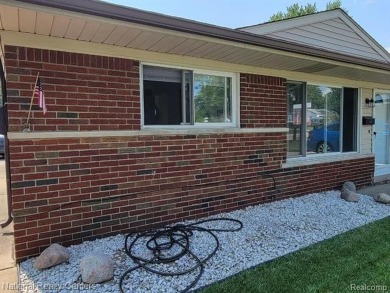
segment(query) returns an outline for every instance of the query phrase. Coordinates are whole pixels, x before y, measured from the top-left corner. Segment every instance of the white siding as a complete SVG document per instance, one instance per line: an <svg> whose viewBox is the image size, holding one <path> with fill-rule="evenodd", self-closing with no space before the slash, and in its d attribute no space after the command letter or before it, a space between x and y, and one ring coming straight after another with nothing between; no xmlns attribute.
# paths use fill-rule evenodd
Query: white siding
<svg viewBox="0 0 390 293"><path fill-rule="evenodd" d="M329 20L321 22L272 33L267 35L267 36L284 40L312 46L339 53L353 56L386 62L387 61L347 25L334 20Z"/></svg>
<svg viewBox="0 0 390 293"><path fill-rule="evenodd" d="M336 12L324 13L272 23L268 23L244 28L242 30L252 33L267 36L273 38L305 45L322 49L346 55L383 62L389 62L389 57L369 36L350 20L339 12L335 11Z"/></svg>
<svg viewBox="0 0 390 293"><path fill-rule="evenodd" d="M361 127L361 131L360 138L361 142L360 149L362 154L365 154L372 153L372 147L373 127L371 126L366 126L362 125ZM373 107L370 106L366 104L365 100L366 98L371 99L373 98L373 89L363 88L361 91L361 116L373 116ZM361 120L358 122L361 124Z"/></svg>

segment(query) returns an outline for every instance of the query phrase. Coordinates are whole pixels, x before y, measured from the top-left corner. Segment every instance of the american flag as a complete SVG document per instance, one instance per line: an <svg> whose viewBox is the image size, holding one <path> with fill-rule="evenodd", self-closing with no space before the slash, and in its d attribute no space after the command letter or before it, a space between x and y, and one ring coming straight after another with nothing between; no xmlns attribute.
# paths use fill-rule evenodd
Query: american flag
<svg viewBox="0 0 390 293"><path fill-rule="evenodd" d="M46 114L47 110L45 102L45 99L40 78L38 77L35 87L34 92L34 97L35 95L38 99L38 103L39 107L43 110L43 114Z"/></svg>

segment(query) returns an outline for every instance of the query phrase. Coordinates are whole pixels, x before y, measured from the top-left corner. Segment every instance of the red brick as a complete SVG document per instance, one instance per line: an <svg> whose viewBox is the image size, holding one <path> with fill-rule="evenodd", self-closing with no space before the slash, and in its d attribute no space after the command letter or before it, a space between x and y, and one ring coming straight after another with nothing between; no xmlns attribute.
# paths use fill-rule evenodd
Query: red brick
<svg viewBox="0 0 390 293"><path fill-rule="evenodd" d="M96 101L88 97L88 93L101 92L106 99L108 94L115 94L115 89L131 84L134 89L139 92L139 71L137 66L138 62L124 59L60 52L18 47L19 54L10 51L6 53L6 63L10 66L12 61L19 61L19 66L23 67L26 74L31 71L31 75L23 75L19 80L14 78L8 82L8 89L14 91L27 88L29 92L19 94L29 96L33 86L37 70L39 69L46 94L49 110L45 118L52 118L38 121L32 121L32 131L74 130L115 130L120 128L130 130L140 128L140 120L117 119L118 113L129 113L135 108L139 109L139 104L118 105L114 100L106 100L102 105L102 109L96 108ZM71 112L79 115L86 112L93 113L93 111L101 112L103 110L108 113L103 119L99 119L97 124L90 125L90 120L79 120L77 126L72 124L72 119L64 119L56 118L58 112ZM17 111L9 111L9 129L19 129L20 121L14 118L19 117ZM113 70L104 69L102 64L111 64ZM40 112L32 111L32 118L40 117ZM101 82L96 82L98 76L111 83ZM53 104L63 105L63 109ZM13 74L11 66L8 73ZM9 108L13 107L11 98ZM138 79L131 78L134 74ZM16 47L6 47L12 50ZM129 63L133 66L123 66ZM79 92L86 92L84 96ZM74 88L73 92L68 89ZM109 113L106 108L110 108Z"/></svg>
<svg viewBox="0 0 390 293"><path fill-rule="evenodd" d="M339 188L343 181L352 180L359 186L369 185L374 168L373 158L306 166L285 170L280 167L286 159L287 140L285 133L211 133L188 138L183 135L173 135L84 138L57 138L10 141L12 184L15 180L58 179L59 184L12 189L14 212L23 212L25 202L48 199L48 205L39 207L39 213L15 219L16 256L18 261L36 254L55 240L71 244L79 243L83 235L71 236L82 231L82 227L93 223L93 219L102 215L110 215L112 220L107 222L106 226L91 228L91 237L109 235L113 232L126 232L129 228L140 229L165 224L169 222L205 216L270 201L273 194L273 179L260 174L265 171L272 172L278 186L283 192L279 198L287 198L318 191ZM48 91L49 112L43 116L41 111L33 111L33 131L58 130L140 130L139 63L131 60L7 46L9 61L23 61L26 67L23 74L9 70L11 90L18 94L15 98L23 98L32 94L26 88L32 89L37 67L42 67L43 85ZM243 127L285 127L286 115L286 81L282 78L245 74L241 74L241 123ZM27 111L21 109L10 97L10 128L20 132L20 121L26 118ZM34 154L38 152L57 152L59 157L35 160ZM123 148L134 148L134 152L120 153ZM120 219L134 218L133 222L121 223ZM25 237L41 234L41 239ZM117 91L123 84L126 88ZM22 241L29 240L28 246Z"/></svg>

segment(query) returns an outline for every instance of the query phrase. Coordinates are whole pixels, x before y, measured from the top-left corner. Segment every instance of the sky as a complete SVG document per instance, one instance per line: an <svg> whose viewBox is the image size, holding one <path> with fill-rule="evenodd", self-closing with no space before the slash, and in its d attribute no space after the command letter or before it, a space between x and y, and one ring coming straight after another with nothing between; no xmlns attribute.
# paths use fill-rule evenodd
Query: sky
<svg viewBox="0 0 390 293"><path fill-rule="evenodd" d="M198 21L228 28L236 28L265 22L269 20L270 16L279 11L285 11L287 6L297 3L301 5L305 5L309 3L315 3L319 11L324 10L329 0L308 0L304 1L300 0L104 0L107 2L164 14ZM342 0L342 7L346 9L351 17L368 33L380 44L390 52L390 0Z"/></svg>

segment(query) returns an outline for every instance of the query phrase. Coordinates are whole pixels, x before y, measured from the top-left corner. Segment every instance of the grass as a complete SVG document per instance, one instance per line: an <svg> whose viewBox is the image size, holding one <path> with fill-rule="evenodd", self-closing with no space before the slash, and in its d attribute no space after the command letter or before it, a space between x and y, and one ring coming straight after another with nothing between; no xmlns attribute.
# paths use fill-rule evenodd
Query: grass
<svg viewBox="0 0 390 293"><path fill-rule="evenodd" d="M390 292L390 217L348 232L291 254L242 272L226 280L213 284L201 291L202 293L231 292L332 292ZM379 287L370 287L375 285Z"/></svg>

